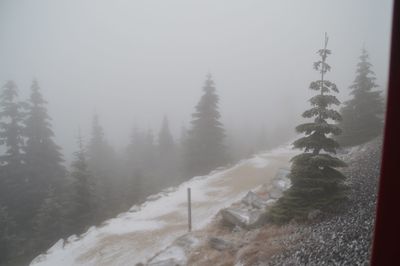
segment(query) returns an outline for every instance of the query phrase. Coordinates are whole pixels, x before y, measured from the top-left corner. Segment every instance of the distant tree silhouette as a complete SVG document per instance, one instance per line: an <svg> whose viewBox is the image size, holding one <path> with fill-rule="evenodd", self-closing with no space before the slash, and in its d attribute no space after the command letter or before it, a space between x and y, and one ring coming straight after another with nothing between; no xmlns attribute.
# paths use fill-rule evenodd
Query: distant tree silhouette
<svg viewBox="0 0 400 266"><path fill-rule="evenodd" d="M18 92L16 84L10 80L2 87L0 94L0 146L4 146L4 154L0 155L0 200L1 204L7 207L9 212L14 215L19 212L19 206L24 205L22 201L24 197L23 193L25 192L26 188L24 180L23 161L23 147L24 143L23 138L23 122L24 116L22 103L18 102Z"/></svg>
<svg viewBox="0 0 400 266"><path fill-rule="evenodd" d="M171 133L169 127L169 122L166 116L163 119L160 131L158 135L158 144L157 148L158 152L158 156L157 160L159 181L161 187L169 186L177 184L179 180L178 175L178 151L177 146Z"/></svg>
<svg viewBox="0 0 400 266"><path fill-rule="evenodd" d="M73 192L72 193L72 212L71 214L73 223L73 227L75 231L80 233L87 227L95 223L95 218L96 210L94 190L94 180L92 172L89 169L86 157L86 153L81 136L78 136L78 150L74 154L74 160L72 163L71 177L73 178L72 185Z"/></svg>
<svg viewBox="0 0 400 266"><path fill-rule="evenodd" d="M27 106L27 116L24 122L25 126L24 130L26 141L24 148L26 186L30 189L25 192L25 197L27 201L24 206L27 208L26 213L29 213L28 217L33 217L33 214L36 213L43 202L48 196L48 188L51 187L55 190L55 194L59 193L61 188L65 186L66 168L62 165L63 157L61 153L61 149L53 140L54 134L51 128L51 120L47 112L46 105L47 103L42 96L38 82L34 80L31 87L31 94Z"/></svg>
<svg viewBox="0 0 400 266"><path fill-rule="evenodd" d="M187 139L185 145L185 152L184 156L185 160L185 172L187 177L206 174L212 170L227 163L227 159L226 148L224 144L225 133L221 122L220 121L220 114L218 110L219 97L216 93L216 89L214 83L210 74L209 74L202 89L204 93L196 107L196 111L192 115L191 128L188 133Z"/></svg>
<svg viewBox="0 0 400 266"><path fill-rule="evenodd" d="M93 115L91 135L87 149L88 161L88 169L92 172L94 181L92 181L95 185L95 191L97 206L97 221L100 221L114 214L115 195L113 194L114 186L113 182L115 167L115 160L114 151L108 143L104 135L104 131L99 121L98 115Z"/></svg>
<svg viewBox="0 0 400 266"><path fill-rule="evenodd" d="M343 119L339 124L344 133L336 138L342 146L353 146L361 144L381 134L383 130L383 121L384 107L383 100L381 95L382 91L373 90L379 86L375 82L374 72L371 69L371 65L368 60L368 54L366 50L362 49L360 61L357 65L356 76L354 83L350 86L352 99L346 101L340 111Z"/></svg>

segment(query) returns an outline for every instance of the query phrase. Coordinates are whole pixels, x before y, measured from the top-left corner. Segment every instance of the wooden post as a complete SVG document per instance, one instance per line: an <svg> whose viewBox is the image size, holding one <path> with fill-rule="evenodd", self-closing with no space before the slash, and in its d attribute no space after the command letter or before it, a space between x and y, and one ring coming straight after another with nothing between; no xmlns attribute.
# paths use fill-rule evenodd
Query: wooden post
<svg viewBox="0 0 400 266"><path fill-rule="evenodd" d="M188 205L188 231L191 232L192 228L192 224L191 207L191 189L189 188L187 188Z"/></svg>

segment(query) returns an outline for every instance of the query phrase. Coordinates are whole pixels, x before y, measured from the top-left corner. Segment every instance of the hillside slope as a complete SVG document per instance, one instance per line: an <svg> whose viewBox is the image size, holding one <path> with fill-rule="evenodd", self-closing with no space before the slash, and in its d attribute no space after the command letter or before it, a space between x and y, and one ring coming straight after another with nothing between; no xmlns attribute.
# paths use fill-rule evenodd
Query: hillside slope
<svg viewBox="0 0 400 266"><path fill-rule="evenodd" d="M72 236L65 240L60 240L44 254L40 255L31 262L30 266L47 266L94 265L98 266L105 265L134 265L140 262L144 262L156 253L169 245L172 241L186 233L187 229L187 213L186 190L189 186L192 190L193 229L198 230L205 227L220 210L241 199L247 192L271 181L281 167L289 167L289 159L295 154L291 149L281 148L256 156L251 159L242 161L231 168L212 172L209 176L196 177L176 188L172 188L161 193L150 197L143 205L132 207L128 212L120 214L117 218L106 221L101 227L92 227L84 234L80 236Z"/></svg>
<svg viewBox="0 0 400 266"><path fill-rule="evenodd" d="M222 215L217 215L210 225L196 233L201 243L191 250L188 256L188 265L195 266L211 265L216 266L224 266L233 265L237 266L296 265L369 265L370 253L374 222L376 199L380 168L381 142L379 138L368 143L343 151L338 155L349 164L343 171L347 178L347 182L350 188L349 195L349 201L341 206L337 206L336 211L329 214L324 214L316 212L309 216L308 221L295 221L283 226L272 225L267 223L250 231L243 228L225 226Z"/></svg>

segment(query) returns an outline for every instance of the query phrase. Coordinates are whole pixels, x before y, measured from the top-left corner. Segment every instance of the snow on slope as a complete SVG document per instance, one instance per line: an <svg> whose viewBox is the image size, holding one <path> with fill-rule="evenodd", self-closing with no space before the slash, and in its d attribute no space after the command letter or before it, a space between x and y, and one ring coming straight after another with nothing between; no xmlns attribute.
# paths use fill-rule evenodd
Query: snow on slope
<svg viewBox="0 0 400 266"><path fill-rule="evenodd" d="M206 176L195 177L176 188L171 188L152 196L143 205L132 207L128 212L120 214L116 218L108 220L99 227L92 227L85 233L78 237L74 235L65 240L60 240L44 254L38 256L31 262L30 266L113 265L134 265L139 262L144 262L158 251L164 248L175 239L187 232L187 187L192 189L193 230L200 229L207 225L220 209L228 206L242 198L248 191L271 180L281 166L288 166L288 162L293 153L289 148L280 148L270 152L264 153L247 160L243 160L231 168L215 171Z"/></svg>

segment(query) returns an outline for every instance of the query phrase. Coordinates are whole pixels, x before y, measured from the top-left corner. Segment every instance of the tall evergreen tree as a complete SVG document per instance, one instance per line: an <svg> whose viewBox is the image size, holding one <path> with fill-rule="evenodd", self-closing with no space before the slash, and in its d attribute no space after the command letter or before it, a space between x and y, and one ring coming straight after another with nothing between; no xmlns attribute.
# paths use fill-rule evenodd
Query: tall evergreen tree
<svg viewBox="0 0 400 266"><path fill-rule="evenodd" d="M87 227L91 225L95 222L95 213L96 211L93 178L93 175L89 169L88 164L86 158L85 151L83 143L81 136L79 136L78 141L78 151L74 153L74 160L72 163L72 167L71 176L73 180L72 184L73 190L73 197L72 202L73 206L71 215L73 218L73 231L80 233Z"/></svg>
<svg viewBox="0 0 400 266"><path fill-rule="evenodd" d="M185 171L188 178L197 175L203 175L220 166L224 165L227 161L227 155L225 149L224 141L225 135L223 127L220 121L220 114L218 110L219 97L216 93L216 89L214 83L210 74L209 74L203 88L204 93L196 107L196 111L192 115L191 128L189 132L185 146Z"/></svg>
<svg viewBox="0 0 400 266"><path fill-rule="evenodd" d="M130 205L143 199L147 196L153 193L159 192L162 178L159 174L160 167L157 154L157 147L154 142L154 137L151 129L146 132L135 127L132 132L131 139L126 152L126 165L125 169L126 187L125 198Z"/></svg>
<svg viewBox="0 0 400 266"><path fill-rule="evenodd" d="M63 159L60 148L53 140L54 134L51 128L51 120L47 112L46 106L46 102L41 94L38 82L34 80L31 87L31 94L26 108L27 112L24 122L24 130L25 140L24 153L25 165L24 170L25 174L24 178L26 189L24 194L24 203L21 212L25 217L17 220L20 228L24 235L28 236L32 234L32 230L30 230L34 225L36 213L43 207L44 202L48 197L48 188L51 187L55 190L55 196L62 192L66 182L66 168L62 165ZM32 235L30 243L32 243L34 236Z"/></svg>
<svg viewBox="0 0 400 266"><path fill-rule="evenodd" d="M15 233L16 228L16 224L12 217L10 217L7 207L0 205L0 261L0 265L5 265L15 256L20 252L17 248L21 248L18 245L18 241L17 237Z"/></svg>
<svg viewBox="0 0 400 266"><path fill-rule="evenodd" d="M341 114L343 118L339 125L342 128L343 132L337 139L342 146L353 146L361 144L381 134L383 129L383 122L384 106L381 91L373 90L379 86L375 82L376 79L374 73L371 69L371 64L368 60L368 54L366 50L362 49L360 61L357 65L356 76L354 83L350 86L352 98L348 101L345 102L343 108L341 108Z"/></svg>
<svg viewBox="0 0 400 266"><path fill-rule="evenodd" d="M22 109L22 103L17 101L18 93L16 84L12 81L8 81L3 87L0 96L0 146L4 144L4 154L0 156L0 201L15 213L21 203L22 195L24 193L23 162L23 125L22 123L24 116Z"/></svg>
<svg viewBox="0 0 400 266"><path fill-rule="evenodd" d="M174 140L169 128L169 123L167 117L164 117L160 131L158 137L158 170L159 182L161 186L168 186L175 185L179 182L178 173L178 151Z"/></svg>
<svg viewBox="0 0 400 266"><path fill-rule="evenodd" d="M5 155L0 155L0 165L7 165L11 168L20 168L22 163L23 130L22 122L24 117L22 110L22 104L17 101L18 93L16 84L12 81L8 81L3 87L3 89L0 95L0 144L4 144L6 147Z"/></svg>
<svg viewBox="0 0 400 266"><path fill-rule="evenodd" d="M97 200L97 220L99 221L108 217L114 214L115 195L113 195L113 182L112 178L114 177L114 154L104 135L104 131L99 121L98 115L93 115L91 137L87 149L89 170L93 173L95 188L95 193Z"/></svg>
<svg viewBox="0 0 400 266"><path fill-rule="evenodd" d="M314 63L314 69L320 73L320 79L316 81L311 82L310 89L320 92L309 100L313 107L302 114L304 118L314 118L313 122L301 124L296 127L297 132L307 135L293 142L294 147L305 151L303 153L292 158L292 164L289 176L292 185L277 202L270 212L272 220L279 223L287 221L294 217L305 217L313 209L326 210L335 205L346 198L346 188L343 183L345 176L334 168L346 166L344 162L329 154L334 154L339 146L337 142L330 137L332 135L338 135L341 131L337 125L328 122L328 120L338 121L342 118L339 113L333 109L328 109L332 105L339 105L340 103L336 97L330 93L339 91L333 82L325 79L325 75L331 68L326 62L326 58L332 52L327 47L328 39L326 35L324 48L317 51L321 59Z"/></svg>
<svg viewBox="0 0 400 266"><path fill-rule="evenodd" d="M34 80L31 87L31 93L27 109L28 109L27 116L25 123L26 146L24 146L26 166L28 174L28 181L34 192L37 193L40 202L47 196L47 189L50 185L56 190L61 186L66 173L64 166L62 164L64 160L61 152L61 148L53 141L54 134L51 128L51 119L47 112L46 105L47 103L42 96L38 82Z"/></svg>
<svg viewBox="0 0 400 266"><path fill-rule="evenodd" d="M62 236L63 228L65 222L63 214L63 209L56 194L55 189L50 185L47 190L47 195L43 202L38 210L34 219L34 224L33 229L34 233L33 238L34 246L33 248L38 251L44 250L56 242Z"/></svg>
<svg viewBox="0 0 400 266"><path fill-rule="evenodd" d="M99 119L97 114L93 115L92 123L91 136L90 141L88 147L88 160L89 166L91 170L97 176L105 175L106 170L105 167L107 163L109 147L107 142L104 136L104 132L103 128L100 124Z"/></svg>
<svg viewBox="0 0 400 266"><path fill-rule="evenodd" d="M143 186L143 181L144 164L142 156L144 151L145 135L136 127L134 127L131 135L130 142L128 146L126 151L125 172L126 183L125 200L129 206L136 202L140 199L146 194L145 190Z"/></svg>
<svg viewBox="0 0 400 266"><path fill-rule="evenodd" d="M163 119L161 128L158 137L158 146L159 154L161 157L165 157L169 155L174 152L175 146L174 140L170 131L169 127L169 123L167 118L166 115Z"/></svg>

